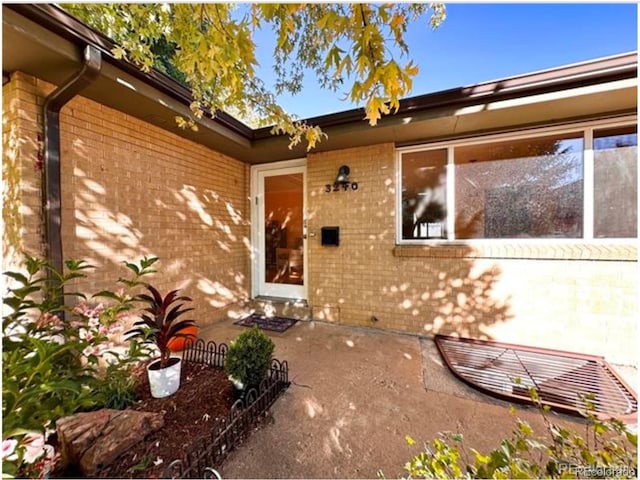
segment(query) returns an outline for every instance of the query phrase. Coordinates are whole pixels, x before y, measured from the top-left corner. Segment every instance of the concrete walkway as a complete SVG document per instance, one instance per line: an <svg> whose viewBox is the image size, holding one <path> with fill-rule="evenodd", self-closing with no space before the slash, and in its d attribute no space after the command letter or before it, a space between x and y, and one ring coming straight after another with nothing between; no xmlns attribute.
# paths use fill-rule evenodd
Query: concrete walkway
<svg viewBox="0 0 640 480"><path fill-rule="evenodd" d="M389 479L401 475L403 466L424 442L431 441L441 431L461 432L464 436L466 445L483 451L493 447L514 428L514 417L509 414L508 404L473 391L454 378L443 365L432 341L412 336L395 334L368 329L313 322L299 322L283 334L267 332L276 344L275 357L289 362L292 385L273 407L265 425L251 435L247 442L229 456L222 471L224 478L374 478L380 468ZM200 334L203 339L226 343L246 329L226 320L208 328ZM520 408L518 416L529 421L537 433L545 431L540 415L534 409ZM404 439L408 435L416 440L416 445L409 447ZM562 415L562 423L582 423Z"/></svg>

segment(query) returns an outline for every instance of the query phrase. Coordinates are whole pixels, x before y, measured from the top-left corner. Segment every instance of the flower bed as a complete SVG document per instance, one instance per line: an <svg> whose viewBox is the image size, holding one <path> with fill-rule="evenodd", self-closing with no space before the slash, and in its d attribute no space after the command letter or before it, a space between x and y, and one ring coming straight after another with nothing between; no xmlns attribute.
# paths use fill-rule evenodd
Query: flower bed
<svg viewBox="0 0 640 480"><path fill-rule="evenodd" d="M68 286L93 268L82 260L66 260L64 273L58 272L44 260L25 255L25 266L22 271L6 272L8 290L3 300L3 476L32 477L77 476L81 473L69 470L78 465L91 476L128 477L159 477L169 470L183 472L179 476L206 476L205 467L217 467L228 452L244 439L275 400L289 386L286 362L271 361L272 349L246 361L251 370L256 368L258 357L269 356L259 377L267 376L259 388L246 392L241 401L234 403L237 394L223 369L228 348L225 344L197 342L185 350L182 374L183 386L172 396L152 400L143 360L156 357L162 345L146 340L158 334L157 321L143 322L148 328L140 342L133 338L122 338L122 333L140 314L140 304L146 296L137 293L142 287L151 288L144 280L153 272L157 258L144 258L138 263L124 262L130 276L119 278L117 291L104 290L93 295L71 291ZM172 310L165 315L149 307L143 311L163 318L165 327L188 309ZM178 294L175 290L162 300L163 309L172 304L167 299ZM69 304L60 303L64 290ZM161 340L169 338L173 331L163 333ZM92 436L85 435L87 425L92 429ZM139 319L132 326L143 328Z"/></svg>
<svg viewBox="0 0 640 480"><path fill-rule="evenodd" d="M264 379L259 388L247 390L241 398L225 374L223 367L228 348L226 344L206 343L200 340L193 345L189 343L183 355L181 388L174 394L164 398L151 398L145 372L142 366L137 373L136 402L131 408L138 411L163 413L164 425L97 473L99 478L204 478L214 469L219 468L229 452L244 441L259 424L270 407L289 385L287 362L273 361L268 377ZM52 477L69 477L79 473L67 470L53 473Z"/></svg>
<svg viewBox="0 0 640 480"><path fill-rule="evenodd" d="M214 469L219 467L231 450L243 442L264 416L270 407L289 386L287 362L274 359L267 378L262 381L258 389L250 389L234 403L226 417L216 419L209 434L198 438L194 438L176 459L168 465L164 473L164 478L210 478ZM219 344L197 340L194 345L189 341L183 357L186 364L207 365L212 368L223 369L228 347L223 343Z"/></svg>
<svg viewBox="0 0 640 480"><path fill-rule="evenodd" d="M131 408L138 411L155 412L163 413L164 425L160 430L152 433L109 465L105 466L97 475L101 478L161 478L167 466L184 447L190 443L192 439L208 435L217 418L225 418L229 413L234 401L234 388L220 369L210 367L205 364L188 363L183 365L182 384L179 390L171 396L159 399L151 397L146 371L141 370L139 377L140 381L136 389L136 396L138 400ZM60 477L67 477L70 472L60 472Z"/></svg>

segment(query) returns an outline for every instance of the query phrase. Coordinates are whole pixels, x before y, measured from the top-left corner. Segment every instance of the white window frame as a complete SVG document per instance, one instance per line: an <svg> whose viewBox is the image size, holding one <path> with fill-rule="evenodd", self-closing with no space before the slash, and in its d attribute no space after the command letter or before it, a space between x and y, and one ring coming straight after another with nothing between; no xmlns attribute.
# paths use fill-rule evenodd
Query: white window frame
<svg viewBox="0 0 640 480"><path fill-rule="evenodd" d="M251 241L251 298L257 298L261 295L304 300L308 300L308 259L307 222L308 217L307 206L307 158L300 158L266 164L260 164L251 166L250 187ZM303 179L303 270L305 279L301 289L296 285L283 284L277 285L273 288L265 287L265 274L262 264L264 256L264 235L261 227L264 216L264 199L258 197L260 190L260 175L265 173L276 174L292 169L297 168L302 170Z"/></svg>
<svg viewBox="0 0 640 480"><path fill-rule="evenodd" d="M599 130L620 127L637 125L637 115L627 115L613 118L571 123L538 128L532 128L510 133L502 133L420 144L412 146L396 148L396 245L403 245L471 245L479 243L527 243L531 242L542 243L603 243L607 244L637 242L636 238L593 238L594 206L594 160L593 139L594 131ZM582 238L497 238L455 239L455 174L454 147L477 145L499 141L530 139L555 134L576 133L582 131L583 145L583 219ZM408 153L447 149L446 189L447 239L402 239L402 154Z"/></svg>

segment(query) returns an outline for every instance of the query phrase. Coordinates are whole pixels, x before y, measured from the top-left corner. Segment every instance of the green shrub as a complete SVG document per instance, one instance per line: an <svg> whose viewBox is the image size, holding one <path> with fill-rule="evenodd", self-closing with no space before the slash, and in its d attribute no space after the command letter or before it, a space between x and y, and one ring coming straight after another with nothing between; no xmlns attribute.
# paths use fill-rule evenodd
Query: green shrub
<svg viewBox="0 0 640 480"><path fill-rule="evenodd" d="M583 413L588 421L583 435L553 423L547 415L549 408L538 403L547 431L546 436L537 436L528 422L518 419L511 435L499 442L498 446L485 454L466 446L462 434L440 433L438 438L427 445L405 465L406 478L436 478L440 479L459 478L477 479L482 478L498 479L507 478L637 478L637 434L631 433L622 422L615 420L602 421L592 414L593 408L589 408ZM414 440L407 436L407 444L414 445ZM536 393L532 390L532 398L537 401ZM384 478L383 472L379 472L379 477Z"/></svg>
<svg viewBox="0 0 640 480"><path fill-rule="evenodd" d="M107 369L103 380L100 384L96 392L97 401L102 408L107 408L123 410L134 404L136 400L135 396L136 378L133 373L131 368L126 368L110 365Z"/></svg>
<svg viewBox="0 0 640 480"><path fill-rule="evenodd" d="M253 387L257 386L267 374L271 365L274 345L271 339L267 336L255 325L253 328L241 334L231 343L225 359L225 372L234 379L241 382L246 387Z"/></svg>
<svg viewBox="0 0 640 480"><path fill-rule="evenodd" d="M134 297L127 292L141 284L140 277L152 272L150 267L157 259L143 259L139 266L127 263L127 267L134 273L131 279L119 279L123 286L120 292L103 291L93 297L110 298L110 305L88 305L85 296L66 289L72 280L86 276L84 272L93 267L82 261L66 260L64 272L58 272L45 261L25 255L25 272L6 272L5 276L11 279L11 285L4 299L2 366L3 448L3 473L10 476L38 476L53 460L53 448L45 443L58 418L80 411L96 409L114 403L123 404L123 398L114 398L113 394L122 395L130 386L125 385L130 366L145 356L145 352L136 346L130 347L128 352L118 352L112 339L123 330L122 319L134 306ZM76 298L82 300L73 307L58 304L57 299L61 297L63 287L67 298Z"/></svg>

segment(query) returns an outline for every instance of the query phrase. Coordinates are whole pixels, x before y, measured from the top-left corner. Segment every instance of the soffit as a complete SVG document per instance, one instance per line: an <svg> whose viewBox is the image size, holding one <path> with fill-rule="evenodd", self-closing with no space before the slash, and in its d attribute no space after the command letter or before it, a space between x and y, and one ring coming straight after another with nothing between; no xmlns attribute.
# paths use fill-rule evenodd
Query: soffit
<svg viewBox="0 0 640 480"><path fill-rule="evenodd" d="M197 132L178 128L175 119L176 115L189 115L189 109L185 104L161 92L104 60L99 78L82 92L82 96L123 112L237 159L247 161L250 153L251 141L245 137L226 128L209 118L203 119ZM81 49L77 46L9 9L3 7L3 72L21 71L53 84L61 84L80 69Z"/></svg>
<svg viewBox="0 0 640 480"><path fill-rule="evenodd" d="M515 131L537 126L635 113L637 108L637 81L612 82L605 88L583 88L562 92L566 95L558 99L552 96L541 96L537 99L531 98L519 105L500 102L488 102L460 108L445 107L411 115L398 115L384 118L376 127L370 127L366 121L335 127L324 128L329 137L319 144L313 152L320 152L390 142L400 146L438 141L504 131ZM261 140L256 151L261 151L262 156L253 158L253 163L275 161L274 155L280 155L287 143L285 139L274 137ZM306 154L303 148L297 148L288 152L282 159L298 158Z"/></svg>
<svg viewBox="0 0 640 480"><path fill-rule="evenodd" d="M40 78L56 84L61 83L78 70L78 60L82 56L79 48L68 42L61 42L59 37L51 32L25 19L16 13L3 7L2 12L2 65L3 71L12 72L17 70L34 75L38 74ZM57 55L51 55L43 46L59 43ZM42 77L45 71L48 78Z"/></svg>

